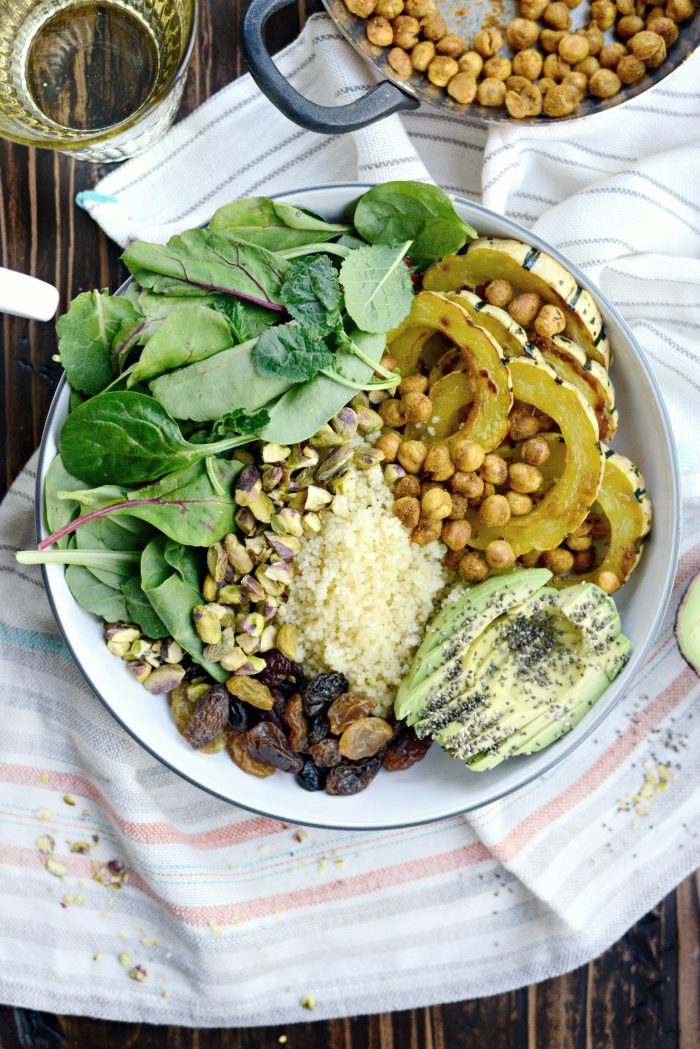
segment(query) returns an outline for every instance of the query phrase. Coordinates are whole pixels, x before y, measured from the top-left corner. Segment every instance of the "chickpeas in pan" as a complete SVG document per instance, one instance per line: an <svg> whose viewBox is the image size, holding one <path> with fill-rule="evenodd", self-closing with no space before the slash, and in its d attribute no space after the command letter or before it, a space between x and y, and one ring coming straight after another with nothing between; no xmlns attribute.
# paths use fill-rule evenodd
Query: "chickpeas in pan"
<svg viewBox="0 0 700 1049"><path fill-rule="evenodd" d="M370 18L365 29L366 35L370 42L376 46L383 47L389 46L393 43L394 35L392 27L387 18L380 16Z"/></svg>
<svg viewBox="0 0 700 1049"><path fill-rule="evenodd" d="M542 95L539 87L529 79L519 76L514 76L509 79L505 103L509 113L515 119L538 116L542 110Z"/></svg>
<svg viewBox="0 0 700 1049"><path fill-rule="evenodd" d="M439 87L445 87L449 82L459 71L459 67L455 59L445 56L437 55L430 63L427 70L428 79L435 85Z"/></svg>
<svg viewBox="0 0 700 1049"><path fill-rule="evenodd" d="M475 77L466 72L459 72L447 83L447 92L458 104L467 104L473 101L477 94L477 82Z"/></svg>
<svg viewBox="0 0 700 1049"><path fill-rule="evenodd" d="M621 89L621 81L617 73L610 69L600 69L590 78L589 85L589 91L597 97L601 99L605 99L613 96Z"/></svg>
<svg viewBox="0 0 700 1049"><path fill-rule="evenodd" d="M535 80L541 75L543 64L543 59L540 53L532 48L528 48L515 54L512 61L512 71L516 76L523 77L531 81Z"/></svg>
<svg viewBox="0 0 700 1049"><path fill-rule="evenodd" d="M514 52L520 51L534 46L538 40L540 28L536 21L524 18L515 18L508 26L506 30L506 36L508 44Z"/></svg>
<svg viewBox="0 0 700 1049"><path fill-rule="evenodd" d="M477 96L479 103L485 106L494 107L500 106L505 102L506 92L506 88L503 81L492 77L488 77L479 83L477 92Z"/></svg>

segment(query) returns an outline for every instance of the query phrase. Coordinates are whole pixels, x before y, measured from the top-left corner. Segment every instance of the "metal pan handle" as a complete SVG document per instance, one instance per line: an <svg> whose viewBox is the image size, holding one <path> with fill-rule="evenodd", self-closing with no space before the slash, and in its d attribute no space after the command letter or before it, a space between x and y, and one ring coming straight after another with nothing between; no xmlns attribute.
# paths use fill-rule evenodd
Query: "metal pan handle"
<svg viewBox="0 0 700 1049"><path fill-rule="evenodd" d="M294 89L276 67L263 39L264 27L269 18L279 10L292 4L296 0L252 0L242 20L241 34L243 51L252 77L261 90L287 118L310 131L326 134L343 134L357 130L401 110L417 108L420 102L388 81L382 82L356 101L337 107L324 106L311 102Z"/></svg>

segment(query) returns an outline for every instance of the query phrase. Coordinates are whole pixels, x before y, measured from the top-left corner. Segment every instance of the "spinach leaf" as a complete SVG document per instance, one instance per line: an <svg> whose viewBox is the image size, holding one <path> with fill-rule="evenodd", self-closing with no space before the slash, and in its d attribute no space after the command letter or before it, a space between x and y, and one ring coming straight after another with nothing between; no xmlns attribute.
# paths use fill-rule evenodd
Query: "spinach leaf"
<svg viewBox="0 0 700 1049"><path fill-rule="evenodd" d="M177 571L181 578L195 588L199 588L201 579L201 569L198 551L168 539L163 550L163 555L168 564Z"/></svg>
<svg viewBox="0 0 700 1049"><path fill-rule="evenodd" d="M200 665L217 681L224 682L230 674L218 664L207 661L204 656L204 647L195 630L192 620L192 612L195 606L203 602L199 589L183 579L181 575L169 565L165 557L166 539L158 536L146 546L141 557L141 584L143 591L168 632L195 661Z"/></svg>
<svg viewBox="0 0 700 1049"><path fill-rule="evenodd" d="M80 606L92 613L103 618L107 622L117 622L129 620L127 604L124 595L121 590L112 588L99 580L87 568L77 565L70 565L66 568L65 577L66 583L71 593Z"/></svg>
<svg viewBox="0 0 700 1049"><path fill-rule="evenodd" d="M161 320L184 307L193 305L212 306L216 300L215 296L205 292L188 295L171 295L165 296L147 291L141 290L138 297L138 304L144 317L150 320Z"/></svg>
<svg viewBox="0 0 700 1049"><path fill-rule="evenodd" d="M281 378L290 383L301 383L313 378L320 370L332 367L335 357L323 341L297 323L273 326L261 335L253 351L253 362L256 370L260 376L271 378Z"/></svg>
<svg viewBox="0 0 700 1049"><path fill-rule="evenodd" d="M134 574L140 558L140 550L124 551L111 551L103 549L89 550L66 549L60 550L37 549L16 552L16 562L23 564L47 564L58 563L83 567L87 569L108 571L123 578L127 578Z"/></svg>
<svg viewBox="0 0 700 1049"><path fill-rule="evenodd" d="M117 371L115 358L112 349L112 340L123 321L136 319L139 315L133 303L121 296L112 296L105 290L80 293L71 303L67 312L58 319L56 326L60 359L72 388L88 395L96 395L112 381Z"/></svg>
<svg viewBox="0 0 700 1049"><path fill-rule="evenodd" d="M154 609L143 590L139 575L135 575L122 584L122 593L126 603L126 615L122 618L129 622L135 622L149 639L159 639L168 636L168 630Z"/></svg>
<svg viewBox="0 0 700 1049"><path fill-rule="evenodd" d="M225 350L213 357L159 377L149 385L153 396L174 418L199 422L217 419L237 409L251 414L272 401L288 388L289 382L280 378L265 378L259 375L253 363L252 352L256 342L252 340L229 350Z"/></svg>
<svg viewBox="0 0 700 1049"><path fill-rule="evenodd" d="M287 264L284 260L270 252L239 240L231 234L214 230L193 229L172 237L165 246L138 241L131 244L121 258L141 287L162 295L200 295L202 290L233 295L269 309L280 311L279 294Z"/></svg>
<svg viewBox="0 0 700 1049"><path fill-rule="evenodd" d="M79 503L74 500L66 500L61 493L66 489L73 488L81 482L65 469L60 455L56 455L47 471L44 483L45 518L49 532L57 531L72 520L79 513ZM67 546L67 538L60 541L59 546L63 547Z"/></svg>
<svg viewBox="0 0 700 1049"><path fill-rule="evenodd" d="M225 205L216 211L209 224L209 229L229 231L250 244L260 245L272 252L303 245L310 242L333 238L348 228L328 223L292 206L275 202L263 197L252 197Z"/></svg>
<svg viewBox="0 0 700 1049"><path fill-rule="evenodd" d="M403 257L410 246L410 241L394 247L380 245L364 247L351 252L341 265L340 280L344 289L346 310L360 330L376 333L386 332L399 324L410 311L413 297L413 291L409 271Z"/></svg>
<svg viewBox="0 0 700 1049"><path fill-rule="evenodd" d="M337 273L327 256L319 255L299 259L291 263L281 290L280 300L286 307L289 314L303 325L305 329L313 335L322 338L342 327L342 321L339 310L341 299Z"/></svg>
<svg viewBox="0 0 700 1049"><path fill-rule="evenodd" d="M265 408L249 414L238 409L224 415L212 425L210 440L223 438L232 434L245 435L252 438L258 436L269 420L269 412Z"/></svg>
<svg viewBox="0 0 700 1049"><path fill-rule="evenodd" d="M294 443L309 438L347 403L349 395L347 386L324 375L318 375L311 381L293 386L269 408L269 421L260 434L260 440L281 444ZM335 357L335 369L346 377L359 383L369 383L374 369L372 364L366 364L356 354L340 348ZM372 361L378 363L385 349L386 341L384 335L353 331L351 335L353 343Z"/></svg>
<svg viewBox="0 0 700 1049"><path fill-rule="evenodd" d="M233 345L232 334L226 318L216 311L200 304L182 308L161 321L157 331L149 338L137 364L128 379L128 386L154 378L163 373L199 360L205 359Z"/></svg>
<svg viewBox="0 0 700 1049"><path fill-rule="evenodd" d="M391 181L373 187L358 200L354 214L354 226L363 238L373 244L396 244L408 240L412 241L411 254L416 260L432 260L457 251L463 246L468 237L476 237L476 232L458 216L449 197L437 186L409 181Z"/></svg>

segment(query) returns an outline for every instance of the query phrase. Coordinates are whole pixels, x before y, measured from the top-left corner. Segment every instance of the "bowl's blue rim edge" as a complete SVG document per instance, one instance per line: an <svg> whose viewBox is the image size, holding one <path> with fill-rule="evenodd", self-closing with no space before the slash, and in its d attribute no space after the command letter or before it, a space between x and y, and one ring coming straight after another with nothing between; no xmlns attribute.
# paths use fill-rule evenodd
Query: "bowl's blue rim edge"
<svg viewBox="0 0 700 1049"><path fill-rule="evenodd" d="M83 677L98 699L130 737L152 756L176 775L213 797L267 819L331 830L378 831L418 827L478 811L519 791L547 773L577 749L599 726L618 704L630 686L632 678L647 656L657 636L671 597L677 566L680 541L680 526L675 531L660 603L646 642L634 655L623 671L624 684L613 703L602 709L579 736L571 739L551 761L513 788L507 789L476 805L456 809L442 815L415 821L375 824L367 827L351 824L303 821L269 813L228 797L202 784L177 768L157 753L123 722L99 691L80 662L59 620L45 566L41 568L45 588L51 609L64 641ZM516 221L460 196L453 196L454 201L511 225L522 237L553 257L572 272L580 284L593 294L615 320L636 352L655 396L663 422L672 464L673 517L680 523L680 471L676 446L669 415L659 386L644 353L623 317L603 292L594 285L579 268L556 249ZM65 374L61 379L52 399L42 433L35 490L35 521L37 536L42 536L43 493L42 488L43 464L46 453L45 437L49 432L66 381ZM335 189L368 189L377 183L351 182L338 182L291 189L270 195L271 199L304 193ZM133 279L129 278L117 289L117 295Z"/></svg>

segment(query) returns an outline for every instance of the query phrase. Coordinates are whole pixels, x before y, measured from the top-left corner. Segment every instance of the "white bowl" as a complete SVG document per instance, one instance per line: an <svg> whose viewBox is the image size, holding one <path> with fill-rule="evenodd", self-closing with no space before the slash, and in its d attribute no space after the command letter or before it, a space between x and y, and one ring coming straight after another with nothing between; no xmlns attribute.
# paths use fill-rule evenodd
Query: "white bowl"
<svg viewBox="0 0 700 1049"><path fill-rule="evenodd" d="M652 644L670 594L677 556L679 512L678 466L670 426L661 395L645 358L618 312L567 259L524 228L476 204L457 198L455 205L461 216L482 234L523 239L559 259L594 296L604 317L615 356L614 379L621 422L614 444L640 466L654 505L653 533L637 571L618 597L624 630L631 640L631 658L623 671L577 728L538 755L511 759L491 771L475 774L434 746L424 761L399 774L381 773L364 793L345 798L304 791L282 772L264 781L239 771L225 752L212 757L192 750L175 729L165 697L151 697L126 673L104 647L101 622L78 606L66 586L62 565L44 566L46 588L59 628L81 671L96 694L125 729L151 753L178 774L217 797L266 816L299 823L347 829L373 829L418 825L482 807L535 779L571 753L611 711L633 680ZM277 199L300 204L335 222L368 185L353 183L309 188L276 195ZM58 449L58 436L67 414L69 390L64 381L53 399L42 440L37 485L38 532L46 537L42 493L45 474Z"/></svg>

